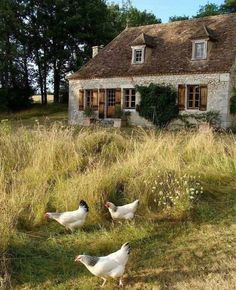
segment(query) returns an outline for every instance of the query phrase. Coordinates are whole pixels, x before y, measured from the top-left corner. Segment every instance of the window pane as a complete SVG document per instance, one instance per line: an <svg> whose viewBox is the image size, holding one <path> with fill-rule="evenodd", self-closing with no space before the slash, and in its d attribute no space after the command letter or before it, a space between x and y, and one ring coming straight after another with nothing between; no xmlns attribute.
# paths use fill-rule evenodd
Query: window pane
<svg viewBox="0 0 236 290"><path fill-rule="evenodd" d="M191 108L193 107L193 101L189 101L189 103L188 107Z"/></svg>
<svg viewBox="0 0 236 290"><path fill-rule="evenodd" d="M204 58L204 55L205 43L203 42L199 43L195 43L195 58L200 59Z"/></svg>
<svg viewBox="0 0 236 290"><path fill-rule="evenodd" d="M125 89L125 95L129 95L129 89Z"/></svg>
<svg viewBox="0 0 236 290"><path fill-rule="evenodd" d="M135 108L136 97L135 94L135 89L125 89L124 92L124 107L127 108Z"/></svg>
<svg viewBox="0 0 236 290"><path fill-rule="evenodd" d="M134 52L134 58L135 62L142 62L142 51L143 53L142 49L136 49Z"/></svg>
<svg viewBox="0 0 236 290"><path fill-rule="evenodd" d="M108 106L114 106L115 104L115 90L111 89L109 89L108 91L107 89L108 102Z"/></svg>
<svg viewBox="0 0 236 290"><path fill-rule="evenodd" d="M93 97L92 90L86 90L86 106L91 107L93 103Z"/></svg>

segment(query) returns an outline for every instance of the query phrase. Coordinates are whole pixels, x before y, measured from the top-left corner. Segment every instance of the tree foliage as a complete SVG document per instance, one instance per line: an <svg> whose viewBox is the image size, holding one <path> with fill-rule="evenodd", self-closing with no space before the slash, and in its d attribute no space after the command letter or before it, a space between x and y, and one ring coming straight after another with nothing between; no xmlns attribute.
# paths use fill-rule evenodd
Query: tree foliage
<svg viewBox="0 0 236 290"><path fill-rule="evenodd" d="M111 4L107 4L106 0L80 0L76 1L66 0L49 0L45 1L35 0L5 0L0 2L0 87L4 88L28 88L31 92L31 87L35 86L41 95L42 103L47 103L47 91L52 88L54 92L54 101L57 102L65 98L65 86L66 88L65 76L70 72L76 70L90 58L93 45L107 44L125 28L128 22L130 26L133 26L156 23L161 22L154 15L145 11L140 11L131 5L131 1L124 1L122 6Z"/></svg>
<svg viewBox="0 0 236 290"><path fill-rule="evenodd" d="M160 127L164 127L174 118L178 117L178 107L176 103L177 93L175 89L171 86L159 85L151 83L149 86L137 86L137 89L141 96L141 99L139 107L139 114L148 120L152 122Z"/></svg>
<svg viewBox="0 0 236 290"><path fill-rule="evenodd" d="M234 88L233 93L230 100L230 113L232 114L236 114L236 88L235 90Z"/></svg>
<svg viewBox="0 0 236 290"><path fill-rule="evenodd" d="M217 15L222 14L222 10L221 6L219 6L213 3L208 3L205 5L200 7L199 11L197 13L194 17L195 18L199 18L204 17Z"/></svg>
<svg viewBox="0 0 236 290"><path fill-rule="evenodd" d="M169 18L169 22L181 21L185 20L189 20L190 17L185 15L181 16L175 16L177 15L170 17Z"/></svg>
<svg viewBox="0 0 236 290"><path fill-rule="evenodd" d="M222 6L222 10L227 13L235 13L236 11L236 0L225 0L223 5Z"/></svg>
<svg viewBox="0 0 236 290"><path fill-rule="evenodd" d="M211 3L209 2L205 5L200 6L200 7L196 14L191 17L187 16L173 16L169 18L169 22L170 22L189 19L194 18L200 18L209 16L213 16L228 13L235 13L236 11L236 0L225 0L223 4L222 5L218 5L214 3Z"/></svg>

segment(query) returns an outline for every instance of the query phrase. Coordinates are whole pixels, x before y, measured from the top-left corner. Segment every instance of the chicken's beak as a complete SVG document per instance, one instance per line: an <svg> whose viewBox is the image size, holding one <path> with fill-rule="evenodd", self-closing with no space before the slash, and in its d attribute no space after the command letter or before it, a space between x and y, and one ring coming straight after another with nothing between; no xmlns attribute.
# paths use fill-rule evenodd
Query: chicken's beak
<svg viewBox="0 0 236 290"><path fill-rule="evenodd" d="M109 206L107 202L105 205L106 208L109 208Z"/></svg>
<svg viewBox="0 0 236 290"><path fill-rule="evenodd" d="M80 258L81 257L77 256L74 261L75 262L80 262Z"/></svg>
<svg viewBox="0 0 236 290"><path fill-rule="evenodd" d="M47 221L48 218L48 216L47 212L44 216L44 217Z"/></svg>

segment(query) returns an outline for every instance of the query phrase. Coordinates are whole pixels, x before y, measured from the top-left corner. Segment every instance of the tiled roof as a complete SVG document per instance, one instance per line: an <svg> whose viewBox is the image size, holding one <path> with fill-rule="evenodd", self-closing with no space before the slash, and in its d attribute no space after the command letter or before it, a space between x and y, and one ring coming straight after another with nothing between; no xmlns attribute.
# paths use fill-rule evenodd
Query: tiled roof
<svg viewBox="0 0 236 290"><path fill-rule="evenodd" d="M229 72L236 58L236 13L233 14L214 16L190 20L174 22L165 24L159 24L136 27L126 29L111 42L101 50L97 56L91 60L78 71L71 75L68 79L81 79L102 78L149 75L164 74L181 74L225 72ZM209 48L208 56L206 60L195 61L191 60L192 54L192 40L197 38L208 38L212 43ZM131 46L145 41L151 52L147 53L143 64L131 64L132 54Z"/></svg>

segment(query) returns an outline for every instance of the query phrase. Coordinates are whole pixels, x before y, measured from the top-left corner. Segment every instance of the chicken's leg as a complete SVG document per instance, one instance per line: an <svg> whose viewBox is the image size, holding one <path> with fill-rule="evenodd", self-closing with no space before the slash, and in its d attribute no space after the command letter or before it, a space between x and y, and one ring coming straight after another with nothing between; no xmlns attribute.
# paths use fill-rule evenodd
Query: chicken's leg
<svg viewBox="0 0 236 290"><path fill-rule="evenodd" d="M121 279L120 277L119 283L119 287L123 287L122 277Z"/></svg>
<svg viewBox="0 0 236 290"><path fill-rule="evenodd" d="M103 287L104 286L107 280L106 279L102 277L103 281L103 284L100 286Z"/></svg>

